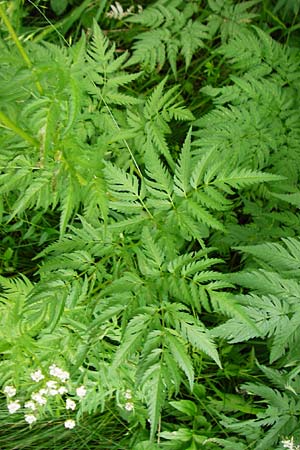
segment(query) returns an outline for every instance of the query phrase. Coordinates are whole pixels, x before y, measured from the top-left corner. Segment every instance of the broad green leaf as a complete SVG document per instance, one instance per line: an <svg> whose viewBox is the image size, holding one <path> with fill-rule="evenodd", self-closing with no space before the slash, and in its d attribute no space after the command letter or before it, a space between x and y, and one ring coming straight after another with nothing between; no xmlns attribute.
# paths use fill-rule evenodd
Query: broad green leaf
<svg viewBox="0 0 300 450"><path fill-rule="evenodd" d="M194 418L197 415L198 409L196 405L193 401L189 400L179 400L177 401L169 401L170 405L179 411L189 416Z"/></svg>

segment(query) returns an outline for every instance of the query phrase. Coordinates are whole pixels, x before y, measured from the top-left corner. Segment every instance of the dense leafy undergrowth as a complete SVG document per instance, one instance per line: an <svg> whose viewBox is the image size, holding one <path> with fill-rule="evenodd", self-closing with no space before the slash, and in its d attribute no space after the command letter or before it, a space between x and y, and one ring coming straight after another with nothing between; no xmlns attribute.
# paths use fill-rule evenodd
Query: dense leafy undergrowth
<svg viewBox="0 0 300 450"><path fill-rule="evenodd" d="M296 447L300 440L300 213L299 173L300 169L300 74L298 1L160 0L155 2L31 1L1 1L0 136L1 249L0 262L0 373L2 384L0 419L0 448L5 449L187 449L270 450Z"/></svg>

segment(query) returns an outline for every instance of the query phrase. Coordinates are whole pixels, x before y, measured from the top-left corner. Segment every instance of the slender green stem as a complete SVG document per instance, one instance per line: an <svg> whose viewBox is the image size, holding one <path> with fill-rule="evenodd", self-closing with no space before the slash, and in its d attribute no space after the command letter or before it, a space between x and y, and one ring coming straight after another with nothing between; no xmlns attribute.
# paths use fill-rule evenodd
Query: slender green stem
<svg viewBox="0 0 300 450"><path fill-rule="evenodd" d="M36 140L25 131L17 126L17 125L8 118L4 113L0 111L0 122L7 128L8 128L13 131L18 135L31 144L35 146L39 145L38 141Z"/></svg>
<svg viewBox="0 0 300 450"><path fill-rule="evenodd" d="M4 10L3 9L1 3L0 6L0 16L6 26L11 37L18 49L23 59L28 67L31 68L32 64L27 54L18 37L7 16Z"/></svg>
<svg viewBox="0 0 300 450"><path fill-rule="evenodd" d="M271 18L280 25L280 29L282 29L286 30L287 28L285 24L286 23L284 23L268 9L266 8L265 7L265 12L269 15L270 15Z"/></svg>
<svg viewBox="0 0 300 450"><path fill-rule="evenodd" d="M32 68L32 63L24 48L8 18L1 4L0 5L0 16L5 24L10 35L21 55L28 68ZM36 85L38 90L41 95L43 91L41 84L37 81L36 80Z"/></svg>
<svg viewBox="0 0 300 450"><path fill-rule="evenodd" d="M43 31L34 38L33 41L37 42L43 39L50 33L54 31L60 36L65 43L69 46L69 44L66 40L64 36L76 21L80 18L83 13L85 9L87 9L91 2L90 0L83 0L82 4L72 10L67 16L60 20L55 23L55 25L50 21L44 13L41 8L32 1L28 0L44 18L46 22L48 22L50 26L43 27ZM59 29L63 30L60 33ZM106 0L104 4L105 7Z"/></svg>

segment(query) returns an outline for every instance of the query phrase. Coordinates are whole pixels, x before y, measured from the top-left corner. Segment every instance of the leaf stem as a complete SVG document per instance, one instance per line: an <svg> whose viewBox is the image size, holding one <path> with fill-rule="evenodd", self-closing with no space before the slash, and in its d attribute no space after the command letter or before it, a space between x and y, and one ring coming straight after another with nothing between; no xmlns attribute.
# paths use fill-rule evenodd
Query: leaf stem
<svg viewBox="0 0 300 450"><path fill-rule="evenodd" d="M1 4L0 5L0 16L5 24L10 35L21 55L28 68L32 69L32 63L24 48L13 27L3 8ZM36 85L39 93L42 94L43 90L41 85L39 81L36 81Z"/></svg>

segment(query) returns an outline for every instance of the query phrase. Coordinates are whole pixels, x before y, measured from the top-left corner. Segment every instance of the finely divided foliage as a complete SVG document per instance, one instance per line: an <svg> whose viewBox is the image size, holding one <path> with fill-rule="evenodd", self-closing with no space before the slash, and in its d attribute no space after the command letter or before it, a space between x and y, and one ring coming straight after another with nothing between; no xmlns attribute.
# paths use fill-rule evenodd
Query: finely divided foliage
<svg viewBox="0 0 300 450"><path fill-rule="evenodd" d="M135 450L165 448L194 450L198 448L241 450L269 450L291 435L299 442L300 391L299 374L300 315L299 300L300 278L299 203L300 131L298 117L300 102L299 56L295 49L277 42L265 31L251 23L260 15L259 1L238 2L210 0L205 11L198 1L159 0L137 10L124 4L127 15L112 16L108 3L106 19L128 28L133 40L126 51L108 38L97 22L72 45L16 40L0 40L1 61L0 114L2 151L0 157L1 227L7 227L13 240L20 231L23 241L35 249L28 272L18 266L14 274L0 273L0 372L9 412L17 416L24 401L12 399L18 391L33 393L32 383L43 383L46 367L67 367L71 384L78 386L75 401L62 390L57 394L67 410L78 408L77 420L106 409L113 399L117 412L128 422L133 438L125 443ZM210 110L194 107L191 113L184 100L186 93L178 80L197 71L196 65L201 52L224 66L227 73L222 85L205 83L196 94ZM73 417L47 406L42 413L61 418L70 431L77 424ZM34 427L37 416L33 409L25 414L25 422ZM8 20L0 4L1 19ZM209 395L200 394L203 384Z"/></svg>
<svg viewBox="0 0 300 450"><path fill-rule="evenodd" d="M133 46L133 54L127 64L130 65L140 63L146 71L161 70L167 60L176 78L179 55L184 59L186 71L189 67L193 56L198 49L205 46L205 41L211 38L208 26L202 23L201 19L192 20L192 16L200 11L200 6L195 2L190 2L186 3L181 0L160 0L147 8L142 12L126 19L130 23L140 24L144 28L149 30L140 32L136 37L136 41Z"/></svg>

